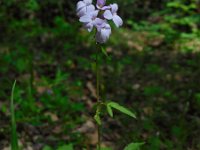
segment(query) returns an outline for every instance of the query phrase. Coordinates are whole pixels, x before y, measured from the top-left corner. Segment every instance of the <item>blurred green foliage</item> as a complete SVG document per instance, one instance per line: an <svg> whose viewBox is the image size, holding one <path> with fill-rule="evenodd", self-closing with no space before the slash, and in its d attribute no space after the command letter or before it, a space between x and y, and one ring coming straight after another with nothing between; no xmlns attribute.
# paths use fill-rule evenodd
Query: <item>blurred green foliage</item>
<svg viewBox="0 0 200 150"><path fill-rule="evenodd" d="M102 90L103 98L115 100L128 105L130 110L136 110L138 117L137 121L119 115L118 121L103 118L105 139L120 149L132 141L142 141L146 143L140 148L146 150L180 150L187 149L196 150L200 149L199 141L200 137L199 121L200 111L200 82L199 78L200 72L199 66L200 62L200 2L196 0L128 0L124 1L118 0L109 0L119 4L119 13L125 22L122 29L118 30L114 27L112 36L107 45L107 52L111 60L107 60L103 53L101 57L103 82ZM0 90L0 138L5 140L0 145L1 150L9 144L9 111L8 106L10 89L14 80L17 79L18 84L15 90L16 119L20 138L28 143L41 144L43 149L53 149L66 146L78 148L92 147L86 133L81 133L77 129L86 122L94 111L91 107L95 98L91 93L95 82L94 50L96 46L93 39L93 33L89 34L82 29L75 14L76 1L56 0L2 0L0 4ZM30 93L29 84L32 57L33 57L34 91Z"/></svg>

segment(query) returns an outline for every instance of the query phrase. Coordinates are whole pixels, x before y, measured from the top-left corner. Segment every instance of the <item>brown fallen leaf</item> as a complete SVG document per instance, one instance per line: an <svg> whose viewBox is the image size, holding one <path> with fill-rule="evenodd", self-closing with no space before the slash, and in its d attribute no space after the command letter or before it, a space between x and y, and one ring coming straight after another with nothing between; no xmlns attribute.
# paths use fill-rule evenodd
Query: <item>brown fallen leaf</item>
<svg viewBox="0 0 200 150"><path fill-rule="evenodd" d="M152 115L153 113L153 109L150 107L147 107L143 108L144 113L147 115Z"/></svg>
<svg viewBox="0 0 200 150"><path fill-rule="evenodd" d="M58 134L62 132L62 127L58 125L52 130L53 133Z"/></svg>
<svg viewBox="0 0 200 150"><path fill-rule="evenodd" d="M98 132L96 127L93 121L89 120L88 121L81 126L81 127L76 130L77 131L81 133L86 134L84 135L88 138L87 139L86 143L89 145L96 145L98 141Z"/></svg>
<svg viewBox="0 0 200 150"><path fill-rule="evenodd" d="M77 131L81 133L91 133L95 131L96 127L93 121L89 120L86 122L80 127L75 131Z"/></svg>
<svg viewBox="0 0 200 150"><path fill-rule="evenodd" d="M148 41L148 45L156 47L161 45L163 43L165 36L164 35L160 35L149 39Z"/></svg>
<svg viewBox="0 0 200 150"><path fill-rule="evenodd" d="M89 83L88 81L86 85L87 87L91 93L92 96L96 98L97 97L96 92L96 90L92 83L92 82L89 81Z"/></svg>
<svg viewBox="0 0 200 150"><path fill-rule="evenodd" d="M38 94L40 94L40 95L46 92L51 93L52 93L52 91L49 87L45 86L37 86L36 89Z"/></svg>
<svg viewBox="0 0 200 150"><path fill-rule="evenodd" d="M133 48L140 52L143 51L144 48L141 44L133 42L134 41L129 40L128 43L127 43L130 48Z"/></svg>
<svg viewBox="0 0 200 150"><path fill-rule="evenodd" d="M45 116L49 116L53 122L55 122L59 120L58 116L55 114L51 112L47 112L43 115Z"/></svg>

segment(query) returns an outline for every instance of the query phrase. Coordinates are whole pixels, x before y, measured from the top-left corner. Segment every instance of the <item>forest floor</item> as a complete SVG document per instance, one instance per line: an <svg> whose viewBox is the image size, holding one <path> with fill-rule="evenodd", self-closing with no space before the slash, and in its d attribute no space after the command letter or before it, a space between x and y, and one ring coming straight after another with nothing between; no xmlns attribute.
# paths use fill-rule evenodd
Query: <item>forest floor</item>
<svg viewBox="0 0 200 150"><path fill-rule="evenodd" d="M183 53L177 50L178 48L172 44L165 43L164 35L152 35L147 32L136 32L126 29L114 34L106 48L107 52L111 59L107 59L102 53L101 58L101 89L102 99L116 101L125 106L137 114L137 119L133 119L118 113L114 111L114 119L107 116L103 117L102 138L102 145L106 147L110 147L116 150L122 150L124 146L131 142L145 142L143 150L199 150L200 130L200 89L199 70L200 60L200 53L196 52L192 53ZM9 47L1 46L0 51L3 67L0 71L1 90L0 95L0 149L5 150L9 150L10 140L10 102L9 98L12 84L16 78L17 84L15 92L15 107L19 140L20 145L24 146L24 150L39 150L48 146L54 148L71 143L77 150L84 147L88 150L93 149L97 143L97 128L93 118L96 98L94 56L95 45L88 43L83 46L76 45L75 49L69 46L67 51L58 49L45 51L40 50L40 48L33 50L33 66L34 88L31 92L30 83L29 59L24 49L20 47L20 52L12 51Z"/></svg>

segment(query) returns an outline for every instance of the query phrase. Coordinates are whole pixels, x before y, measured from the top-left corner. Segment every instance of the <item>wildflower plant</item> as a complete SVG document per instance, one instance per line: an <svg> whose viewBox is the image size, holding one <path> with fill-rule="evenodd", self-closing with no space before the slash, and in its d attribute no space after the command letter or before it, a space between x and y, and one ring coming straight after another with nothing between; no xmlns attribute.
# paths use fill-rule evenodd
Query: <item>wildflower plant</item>
<svg viewBox="0 0 200 150"><path fill-rule="evenodd" d="M112 20L116 26L117 27L119 27L123 25L123 22L120 16L117 15L118 7L118 6L116 3L112 4L106 6L106 0L97 0L96 7L92 4L92 0L84 0L78 2L76 12L77 10L77 15L80 19L78 20L83 23L85 29L87 29L89 33L90 32L95 28L96 30L96 34L95 38L97 43L106 43L109 38L111 34L111 27L109 23L110 20Z"/></svg>
<svg viewBox="0 0 200 150"><path fill-rule="evenodd" d="M83 27L89 32L95 30L95 38L97 45L101 47L101 51L107 56L106 52L102 45L103 44L107 42L110 36L112 31L111 30L110 21L113 21L116 27L118 28L123 25L123 21L120 16L119 17L117 13L118 9L118 5L116 3L108 5L106 5L106 0L98 0L96 1L96 5L93 5L92 0L82 0L77 3L77 5L76 12L80 22L83 23ZM94 119L96 120L98 127L98 140L97 149L99 150L101 149L100 144L101 146L101 117L103 109L104 106L111 117L113 117L113 109L115 109L121 112L134 118L136 118L135 114L131 112L131 111L115 102L111 101L102 100L100 96L100 68L98 52L99 51L97 48L96 55L96 89L97 101L96 114L94 115ZM128 150L133 144L135 148L131 150L134 150L139 149L140 145L141 147L141 142L140 144L136 143L133 143L124 149Z"/></svg>

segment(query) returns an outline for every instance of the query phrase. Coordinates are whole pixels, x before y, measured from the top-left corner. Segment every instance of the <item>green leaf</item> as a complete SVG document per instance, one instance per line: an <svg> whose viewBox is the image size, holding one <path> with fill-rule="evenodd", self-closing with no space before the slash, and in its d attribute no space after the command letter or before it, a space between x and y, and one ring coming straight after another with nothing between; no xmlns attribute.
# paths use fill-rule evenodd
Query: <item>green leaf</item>
<svg viewBox="0 0 200 150"><path fill-rule="evenodd" d="M26 4L27 9L34 11L37 11L39 8L39 6L36 0L29 0Z"/></svg>
<svg viewBox="0 0 200 150"><path fill-rule="evenodd" d="M130 143L130 144L126 146L124 150L140 150L140 148L143 144L144 146L144 143Z"/></svg>
<svg viewBox="0 0 200 150"><path fill-rule="evenodd" d="M106 49L102 46L101 45L101 50L104 55L108 57L108 55Z"/></svg>
<svg viewBox="0 0 200 150"><path fill-rule="evenodd" d="M74 149L72 144L67 144L69 145L64 145L58 148L57 150L73 150Z"/></svg>
<svg viewBox="0 0 200 150"><path fill-rule="evenodd" d="M98 125L101 125L101 121L99 113L96 113L94 117L94 118Z"/></svg>
<svg viewBox="0 0 200 150"><path fill-rule="evenodd" d="M16 81L15 79L13 86L12 85L11 100L11 105L10 103L11 107L10 105L11 111L11 149L14 150L19 150L18 140L17 136L16 125L15 115L14 104L14 94L16 82Z"/></svg>
<svg viewBox="0 0 200 150"><path fill-rule="evenodd" d="M101 45L101 50L104 55L110 60L111 60L111 58L107 53L106 49L102 46Z"/></svg>
<svg viewBox="0 0 200 150"><path fill-rule="evenodd" d="M125 114L130 116L134 118L136 118L136 115L132 112L126 108L122 106L115 102L109 102L107 105L120 111Z"/></svg>
<svg viewBox="0 0 200 150"><path fill-rule="evenodd" d="M53 150L50 146L46 145L42 150Z"/></svg>
<svg viewBox="0 0 200 150"><path fill-rule="evenodd" d="M101 120L100 116L101 110L101 106L99 106L101 105L97 106L96 113L94 117L94 118L98 125L101 125Z"/></svg>
<svg viewBox="0 0 200 150"><path fill-rule="evenodd" d="M111 107L107 104L107 106L106 104L108 114L112 117L113 117L113 112Z"/></svg>

